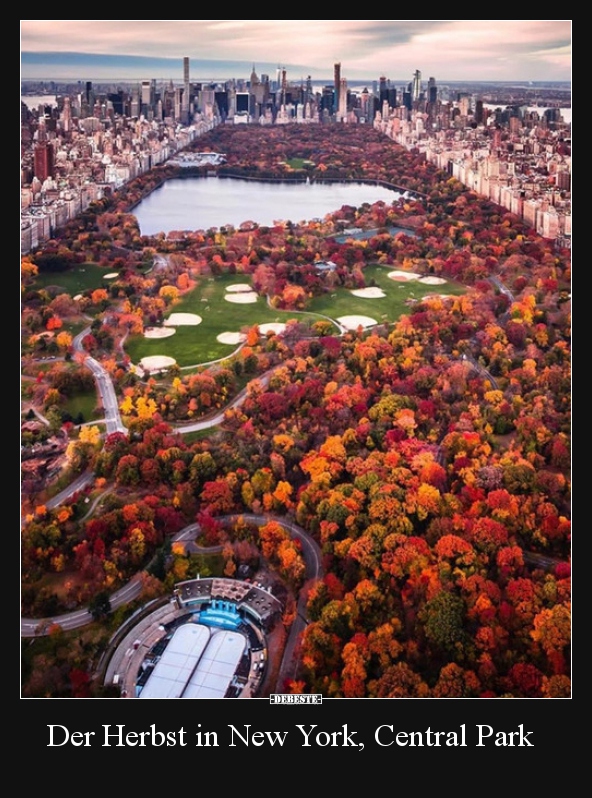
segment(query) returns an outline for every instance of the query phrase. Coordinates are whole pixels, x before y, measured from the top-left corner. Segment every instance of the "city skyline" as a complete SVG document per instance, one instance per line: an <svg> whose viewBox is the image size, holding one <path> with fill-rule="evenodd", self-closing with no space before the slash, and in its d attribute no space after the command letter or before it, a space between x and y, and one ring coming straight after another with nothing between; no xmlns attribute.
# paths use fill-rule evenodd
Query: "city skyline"
<svg viewBox="0 0 592 798"><path fill-rule="evenodd" d="M571 81L571 20L154 20L96 20L31 20L21 20L21 80L65 80L182 79L184 58L190 58L191 80L248 77L254 65L256 72L274 75L278 67L285 68L291 81L311 76L312 80L331 80L334 63L341 62L343 77L352 81L377 80L381 74L393 80L409 79L417 69L425 79L433 74L438 80L509 81Z"/></svg>

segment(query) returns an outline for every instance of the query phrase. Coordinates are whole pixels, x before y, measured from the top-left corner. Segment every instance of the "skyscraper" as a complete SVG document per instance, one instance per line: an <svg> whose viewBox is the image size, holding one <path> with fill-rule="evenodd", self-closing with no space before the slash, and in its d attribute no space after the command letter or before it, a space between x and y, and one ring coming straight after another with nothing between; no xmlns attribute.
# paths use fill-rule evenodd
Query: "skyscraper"
<svg viewBox="0 0 592 798"><path fill-rule="evenodd" d="M72 128L72 122L71 105L70 96L64 97L64 102L63 109L61 115L61 123L63 131L66 133L70 132Z"/></svg>
<svg viewBox="0 0 592 798"><path fill-rule="evenodd" d="M485 120L483 99L477 99L475 105L475 120L478 124L482 124Z"/></svg>
<svg viewBox="0 0 592 798"><path fill-rule="evenodd" d="M306 82L306 87L305 102L312 102L313 96L313 92L311 76L308 74Z"/></svg>
<svg viewBox="0 0 592 798"><path fill-rule="evenodd" d="M46 178L54 176L54 150L53 145L48 139L46 129L45 120L42 116L39 121L39 126L37 136L37 142L34 149L34 174L42 183Z"/></svg>
<svg viewBox="0 0 592 798"><path fill-rule="evenodd" d="M338 110L337 115L340 120L347 116L347 81L345 78L341 78L340 81Z"/></svg>
<svg viewBox="0 0 592 798"><path fill-rule="evenodd" d="M421 93L421 72L417 69L414 73L412 84L412 102L415 102L419 100Z"/></svg>
<svg viewBox="0 0 592 798"><path fill-rule="evenodd" d="M190 92L189 61L189 57L183 57L183 77L184 83L182 99L181 116L181 120L183 124L189 124L189 108Z"/></svg>
<svg viewBox="0 0 592 798"><path fill-rule="evenodd" d="M333 107L333 112L337 113L339 109L339 100L341 81L341 65L339 62L334 64L334 84Z"/></svg>
<svg viewBox="0 0 592 798"><path fill-rule="evenodd" d="M155 102L155 96L156 92L155 81L154 79L150 79L141 81L141 90L140 94L141 108L141 113L147 116L153 109Z"/></svg>
<svg viewBox="0 0 592 798"><path fill-rule="evenodd" d="M428 82L428 95L427 99L429 103L435 103L437 100L437 90L436 81L434 77L429 77Z"/></svg>
<svg viewBox="0 0 592 798"><path fill-rule="evenodd" d="M95 98L92 83L91 81L87 81L85 85L85 90L84 99L87 106L91 109L94 107Z"/></svg>

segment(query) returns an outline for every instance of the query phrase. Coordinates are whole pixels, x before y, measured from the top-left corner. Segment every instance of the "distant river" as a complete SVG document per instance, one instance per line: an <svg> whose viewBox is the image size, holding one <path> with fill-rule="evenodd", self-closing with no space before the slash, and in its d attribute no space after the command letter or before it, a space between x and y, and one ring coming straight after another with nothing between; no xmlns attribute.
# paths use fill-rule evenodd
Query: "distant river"
<svg viewBox="0 0 592 798"><path fill-rule="evenodd" d="M25 102L29 109L37 109L40 105L47 106L57 106L57 97L54 95L21 95L21 101Z"/></svg>
<svg viewBox="0 0 592 798"><path fill-rule="evenodd" d="M275 221L286 220L296 223L322 217L347 205L355 207L381 200L389 205L400 198L403 193L372 184L356 183L303 183L251 181L242 179L209 177L201 178L170 179L138 204L133 211L138 221L142 235L152 235L173 230L205 230L230 225L237 228L244 222L253 221L262 226L273 226Z"/></svg>
<svg viewBox="0 0 592 798"><path fill-rule="evenodd" d="M571 124L572 120L572 107L559 108L559 110L565 124ZM545 111L550 109L550 106L536 106L530 105L526 107L529 112L535 111L542 117ZM485 107L493 111L499 108L503 110L506 106L502 104L483 103Z"/></svg>

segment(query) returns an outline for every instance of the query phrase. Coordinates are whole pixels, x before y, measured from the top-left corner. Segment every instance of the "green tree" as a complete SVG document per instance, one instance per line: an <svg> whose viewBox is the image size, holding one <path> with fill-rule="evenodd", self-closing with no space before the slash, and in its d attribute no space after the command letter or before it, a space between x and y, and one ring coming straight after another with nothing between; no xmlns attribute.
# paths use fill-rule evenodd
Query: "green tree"
<svg viewBox="0 0 592 798"><path fill-rule="evenodd" d="M428 601L420 614L420 619L423 623L427 638L445 653L453 654L464 644L466 634L464 630L465 604L462 598L450 592L442 591Z"/></svg>
<svg viewBox="0 0 592 798"><path fill-rule="evenodd" d="M89 603L88 609L94 620L99 620L107 616L111 611L111 602L108 593L105 591L101 591L94 596Z"/></svg>

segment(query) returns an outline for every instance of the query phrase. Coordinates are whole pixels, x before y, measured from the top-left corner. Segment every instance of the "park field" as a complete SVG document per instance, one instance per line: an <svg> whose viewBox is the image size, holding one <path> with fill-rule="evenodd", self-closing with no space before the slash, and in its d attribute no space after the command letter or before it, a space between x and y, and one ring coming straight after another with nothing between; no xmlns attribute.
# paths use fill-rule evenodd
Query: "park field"
<svg viewBox="0 0 592 798"><path fill-rule="evenodd" d="M100 288L108 288L111 279L105 279L105 275L112 274L112 270L91 262L86 262L82 264L73 266L64 271L48 272L40 272L35 279L34 288L38 290L53 287L59 288L58 293L66 293L75 296L89 290Z"/></svg>
<svg viewBox="0 0 592 798"><path fill-rule="evenodd" d="M435 294L448 295L459 295L466 292L466 288L458 283L450 282L435 286L420 283L416 280L404 282L395 281L388 277L389 272L395 271L395 267L372 264L364 267L365 286L374 286L383 290L385 296L378 298L357 297L349 290L342 288L336 288L332 292L312 298L306 307L310 311L327 315L334 319L350 315L358 315L372 317L379 323L396 321L402 315L410 312L409 300L420 300L426 296Z"/></svg>
<svg viewBox="0 0 592 798"><path fill-rule="evenodd" d="M320 318L317 314L278 310L268 306L266 299L258 295L256 302L248 304L236 304L225 299L228 286L239 284L250 284L250 277L246 275L226 275L204 277L196 288L184 296L170 309L170 313L189 313L198 315L202 320L198 325L177 325L175 335L160 339L147 338L143 335L134 335L127 339L124 347L133 364L139 364L142 358L161 355L174 358L181 369L229 357L237 349L237 344L219 343L217 336L226 332L244 332L257 324L276 323L286 323L291 320L312 324Z"/></svg>
<svg viewBox="0 0 592 798"><path fill-rule="evenodd" d="M419 300L428 295L458 295L467 291L463 285L450 282L435 286L412 281L396 281L387 276L394 268L373 264L365 268L366 285L382 289L385 297L369 298L355 296L350 290L340 287L309 300L305 312L283 311L270 307L264 297L258 296L254 303L236 304L225 299L231 294L227 287L239 284L250 284L250 276L230 274L203 278L197 287L183 297L171 308L169 314L186 313L197 315L202 321L196 325L182 325L175 327L175 334L165 338L148 338L143 335L134 335L126 340L125 349L135 366L145 357L164 356L173 358L180 368L188 368L229 357L237 349L237 344L220 343L216 338L224 332L243 333L256 324L285 323L293 319L310 324L327 317L334 320L344 316L360 315L372 318L378 323L394 322L403 314L409 312L409 300Z"/></svg>

